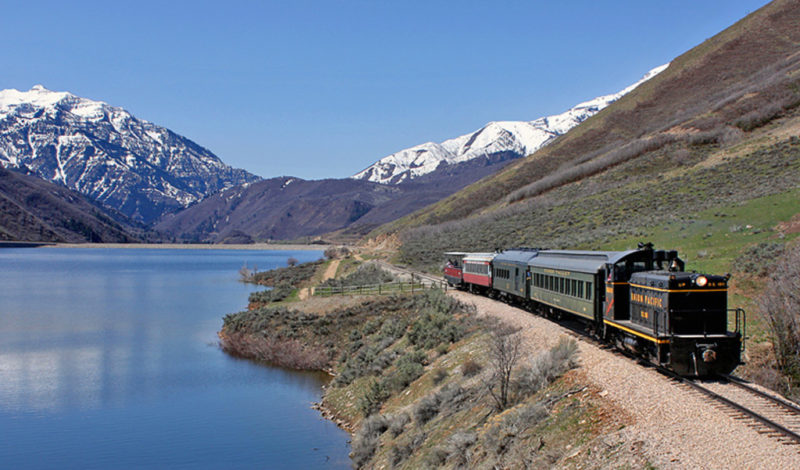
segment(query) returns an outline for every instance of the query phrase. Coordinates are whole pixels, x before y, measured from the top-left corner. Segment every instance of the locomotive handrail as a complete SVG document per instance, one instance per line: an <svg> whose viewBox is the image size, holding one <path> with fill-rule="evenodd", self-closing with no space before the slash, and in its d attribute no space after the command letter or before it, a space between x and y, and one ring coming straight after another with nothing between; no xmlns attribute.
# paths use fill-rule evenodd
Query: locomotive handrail
<svg viewBox="0 0 800 470"><path fill-rule="evenodd" d="M736 308L734 309L728 309L728 313L734 312L735 316L735 328L734 332L741 334L741 346L740 350L745 352L746 324L746 313L744 309L740 308Z"/></svg>

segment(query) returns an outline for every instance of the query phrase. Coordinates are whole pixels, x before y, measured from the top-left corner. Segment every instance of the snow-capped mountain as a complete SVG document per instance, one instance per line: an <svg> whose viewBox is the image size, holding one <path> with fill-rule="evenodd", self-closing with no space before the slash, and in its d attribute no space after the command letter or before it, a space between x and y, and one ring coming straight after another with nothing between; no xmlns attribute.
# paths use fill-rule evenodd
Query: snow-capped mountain
<svg viewBox="0 0 800 470"><path fill-rule="evenodd" d="M529 155L598 112L667 68L669 63L655 68L649 72L639 81L617 93L599 97L589 101L581 103L562 114L540 118L533 121L504 121L490 122L478 131L438 143L429 142L397 152L381 159L350 178L388 184L400 184L449 166L484 158L490 163L502 160L508 160Z"/></svg>
<svg viewBox="0 0 800 470"><path fill-rule="evenodd" d="M222 189L260 179L246 171L229 167L208 150L167 129L137 118L121 108L79 97L67 92L53 92L38 84L28 91L0 90L0 165L29 173L78 191L135 219L146 222L156 219L166 211L184 207Z"/></svg>

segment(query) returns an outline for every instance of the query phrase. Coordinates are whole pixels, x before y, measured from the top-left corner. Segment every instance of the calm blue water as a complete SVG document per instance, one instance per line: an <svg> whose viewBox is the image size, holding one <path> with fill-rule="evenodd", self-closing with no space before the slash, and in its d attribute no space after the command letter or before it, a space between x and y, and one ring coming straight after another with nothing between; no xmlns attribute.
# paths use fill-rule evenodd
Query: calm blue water
<svg viewBox="0 0 800 470"><path fill-rule="evenodd" d="M224 314L245 309L248 294L256 288L238 282L238 269L246 264L264 269L286 264L288 256L303 261L321 258L321 252L202 250L41 248L37 249L0 249L0 468L80 468L84 469L163 468L349 468L347 434L309 408L320 396L321 376L265 367L227 356L218 349L216 336Z"/></svg>

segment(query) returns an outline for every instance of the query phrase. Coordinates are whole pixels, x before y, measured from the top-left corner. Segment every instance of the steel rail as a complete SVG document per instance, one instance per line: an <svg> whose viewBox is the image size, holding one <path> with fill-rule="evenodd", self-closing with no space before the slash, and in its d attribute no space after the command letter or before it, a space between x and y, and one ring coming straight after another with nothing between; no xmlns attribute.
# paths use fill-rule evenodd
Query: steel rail
<svg viewBox="0 0 800 470"><path fill-rule="evenodd" d="M740 378L724 374L719 374L719 376L734 385L745 390L768 400L795 414L800 415L800 406L799 406L784 399L766 393L753 387Z"/></svg>
<svg viewBox="0 0 800 470"><path fill-rule="evenodd" d="M797 433L777 423L764 416L698 384L693 381L680 376L663 368L659 368L658 371L681 383L685 384L698 391L720 402L753 419L759 423L777 432L794 441L795 444L800 444L800 434Z"/></svg>

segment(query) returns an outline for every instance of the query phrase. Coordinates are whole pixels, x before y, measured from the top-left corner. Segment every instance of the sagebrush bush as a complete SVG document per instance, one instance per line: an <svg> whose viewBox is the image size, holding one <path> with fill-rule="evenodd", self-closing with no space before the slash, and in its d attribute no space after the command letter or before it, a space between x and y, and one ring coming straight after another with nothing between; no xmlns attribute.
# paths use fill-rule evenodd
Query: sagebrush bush
<svg viewBox="0 0 800 470"><path fill-rule="evenodd" d="M358 402L358 410L365 416L369 416L378 411L384 402L390 395L390 393L380 381L373 380L368 386L364 394Z"/></svg>
<svg viewBox="0 0 800 470"><path fill-rule="evenodd" d="M522 405L506 413L500 420L495 422L487 429L482 434L481 441L483 448L497 455L502 454L506 449L510 448L515 440L527 430L543 421L549 414L546 407L539 402Z"/></svg>
<svg viewBox="0 0 800 470"><path fill-rule="evenodd" d="M435 417L439 412L440 402L438 396L435 394L431 394L419 400L413 410L414 417L419 425L423 425Z"/></svg>
<svg viewBox="0 0 800 470"><path fill-rule="evenodd" d="M317 261L308 262L289 267L277 268L272 270L253 273L246 281L249 282L269 286L276 286L282 284L296 287L302 282L307 281L313 277L317 270L324 262L322 259Z"/></svg>
<svg viewBox="0 0 800 470"><path fill-rule="evenodd" d="M737 257L732 266L738 271L757 276L764 276L768 275L778 261L785 253L785 248L782 243L772 242L762 242L755 245L747 247L741 255Z"/></svg>
<svg viewBox="0 0 800 470"><path fill-rule="evenodd" d="M379 443L380 436L386 431L387 427L386 421L381 415L373 415L364 420L352 439L350 456L357 468L363 467L373 456Z"/></svg>
<svg viewBox="0 0 800 470"><path fill-rule="evenodd" d="M391 447L390 454L390 462L393 468L398 466L410 457L414 450L410 442L403 444L398 444Z"/></svg>
<svg viewBox="0 0 800 470"><path fill-rule="evenodd" d="M512 384L514 391L515 399L519 401L532 395L552 382L566 372L577 365L578 344L573 340L562 336L556 345L549 350L538 355L532 360L528 366L521 368Z"/></svg>
<svg viewBox="0 0 800 470"><path fill-rule="evenodd" d="M474 397L474 389L465 388L457 383L450 383L440 389L437 395L440 404L439 411L442 415L447 416L451 415L460 411L469 404L470 399Z"/></svg>
<svg viewBox="0 0 800 470"><path fill-rule="evenodd" d="M421 425L426 423L435 417L441 412L445 412L446 415L452 414L460 410L470 395L468 390L456 383L452 383L443 387L438 391L430 394L419 400L413 410L415 420Z"/></svg>
<svg viewBox="0 0 800 470"><path fill-rule="evenodd" d="M247 301L252 304L265 304L273 302L278 302L291 295L294 290L292 287L286 284L281 284L269 290L260 291L251 293Z"/></svg>
<svg viewBox="0 0 800 470"><path fill-rule="evenodd" d="M773 348L780 370L788 379L787 393L795 399L800 395L800 244L796 243L787 249L785 254L775 266L768 282L758 302L760 312L768 321L772 337Z"/></svg>
<svg viewBox="0 0 800 470"><path fill-rule="evenodd" d="M400 413L388 415L386 416L386 420L388 425L388 429L392 435L395 438L402 434L404 430L406 425L410 422L410 418L407 413L401 411Z"/></svg>
<svg viewBox="0 0 800 470"><path fill-rule="evenodd" d="M478 362L472 358L469 358L462 364L461 369L462 375L466 377L471 377L476 375L482 370L483 366Z"/></svg>
<svg viewBox="0 0 800 470"><path fill-rule="evenodd" d="M429 468L436 468L441 466L445 463L448 456L448 451L444 448L440 447L436 447L429 452L425 458L425 462Z"/></svg>
<svg viewBox="0 0 800 470"><path fill-rule="evenodd" d="M477 442L478 438L477 434L473 432L458 431L449 437L446 442L444 449L446 452L447 456L446 460L451 460L457 468L469 466L469 448L471 447Z"/></svg>
<svg viewBox="0 0 800 470"><path fill-rule="evenodd" d="M408 333L408 338L411 343L421 349L433 349L443 343L453 343L459 340L463 335L464 329L459 322L454 321L451 313L434 310L428 310L419 316L412 324Z"/></svg>
<svg viewBox="0 0 800 470"><path fill-rule="evenodd" d="M402 390L423 374L424 370L423 362L426 360L424 353L417 351L402 355L396 362L396 371L386 378L386 385L388 389L395 391Z"/></svg>

